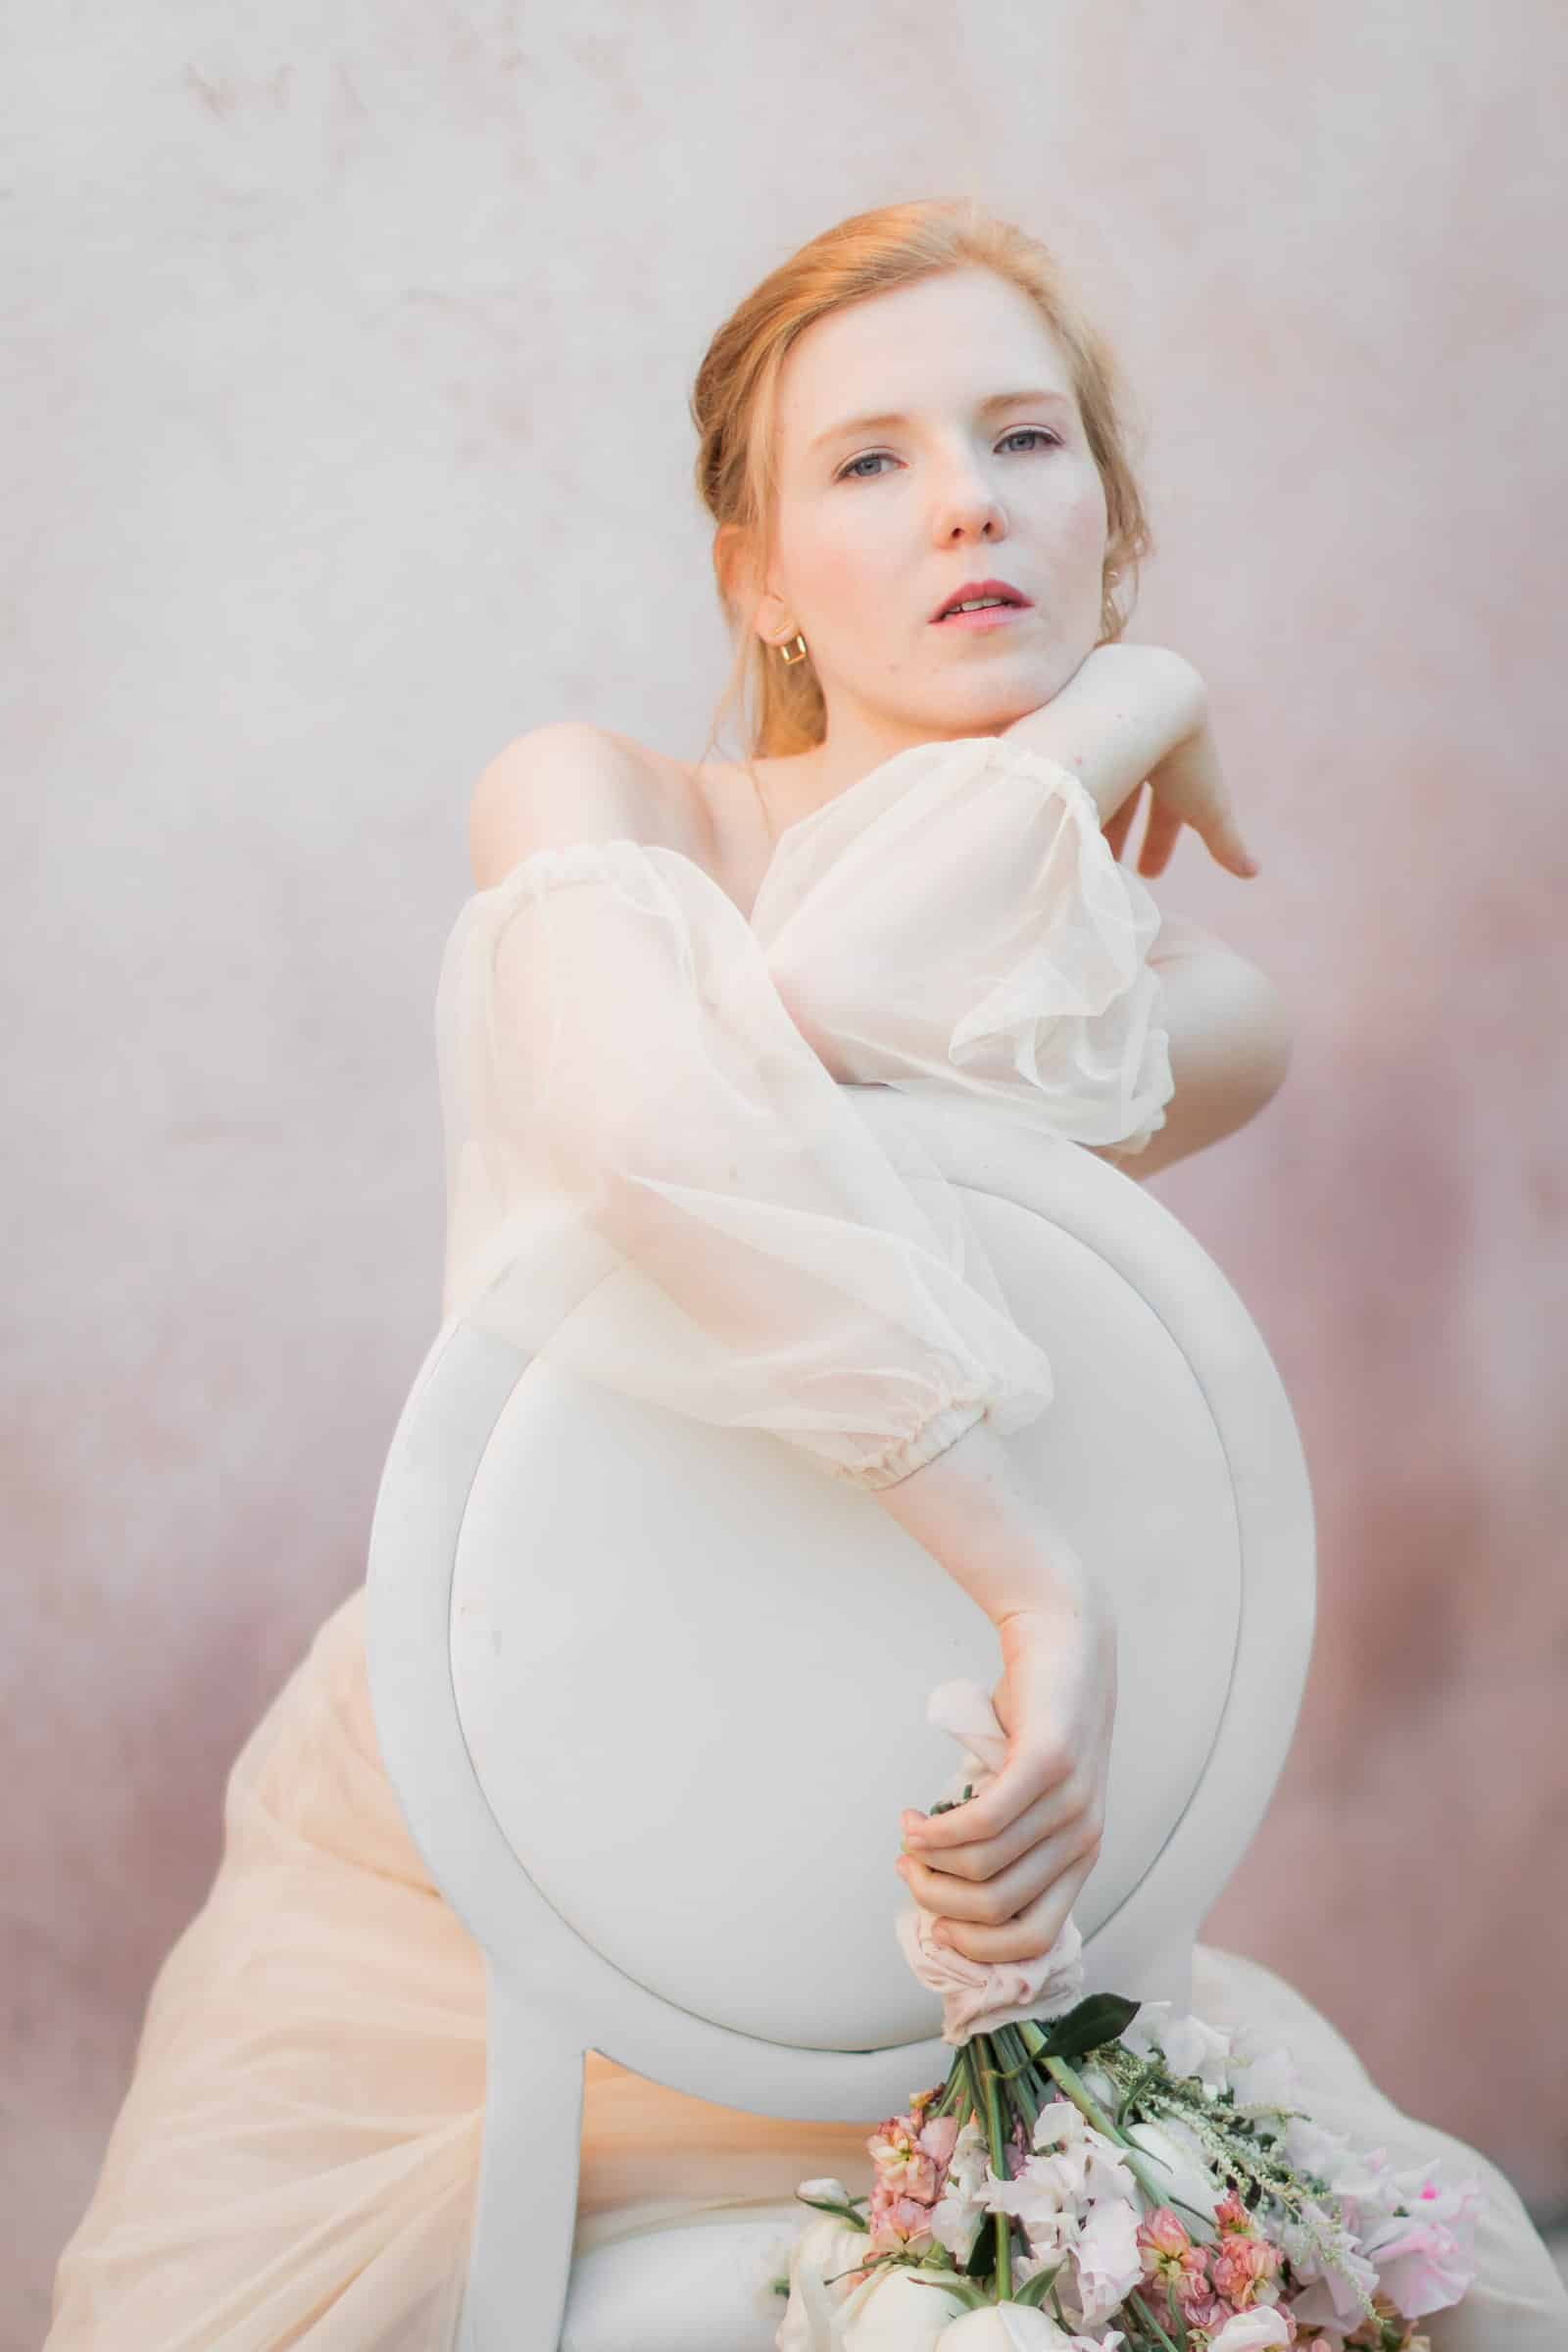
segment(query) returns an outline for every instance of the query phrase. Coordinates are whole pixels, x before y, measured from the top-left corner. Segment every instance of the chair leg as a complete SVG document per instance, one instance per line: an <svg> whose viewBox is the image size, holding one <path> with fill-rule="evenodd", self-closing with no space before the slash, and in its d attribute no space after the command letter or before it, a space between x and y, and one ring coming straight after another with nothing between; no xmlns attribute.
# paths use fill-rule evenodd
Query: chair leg
<svg viewBox="0 0 1568 2352"><path fill-rule="evenodd" d="M518 1986L502 1981L492 1967L488 1974L486 2108L481 2165L459 2343L463 2352L517 2352L523 2346L555 2352L563 2327L575 2225L584 2091L584 2051L564 2037L560 2025Z"/></svg>

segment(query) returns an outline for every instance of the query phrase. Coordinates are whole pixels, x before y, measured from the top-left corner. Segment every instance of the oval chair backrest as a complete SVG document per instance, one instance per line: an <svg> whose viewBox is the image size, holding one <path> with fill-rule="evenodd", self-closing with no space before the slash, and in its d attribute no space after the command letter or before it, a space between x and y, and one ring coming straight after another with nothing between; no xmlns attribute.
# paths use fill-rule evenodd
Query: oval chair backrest
<svg viewBox="0 0 1568 2352"><path fill-rule="evenodd" d="M576 2051L588 2046L697 2096L777 2115L848 2119L888 2112L947 2071L938 2001L911 1977L894 1935L900 1809L928 1806L953 1781L959 1750L924 1718L930 1688L959 1674L991 1689L1000 1668L995 1632L956 1583L873 1501L764 1433L716 1430L603 1390L455 1321L429 1349L390 1446L371 1529L367 1621L372 1700L385 1762L430 1873L488 1955L492 1979ZM1050 1355L1056 1395L1042 1419L1005 1441L1013 1458L1118 1597L1118 1706L1103 1850L1076 1907L1089 1988L1187 2001L1193 1937L1262 1818L1294 1732L1312 1643L1315 1569L1310 1493L1294 1415L1261 1337L1228 1282L1176 1217L1112 1164L955 1096L849 1089L865 1120L912 1131L962 1197L1013 1313Z"/></svg>

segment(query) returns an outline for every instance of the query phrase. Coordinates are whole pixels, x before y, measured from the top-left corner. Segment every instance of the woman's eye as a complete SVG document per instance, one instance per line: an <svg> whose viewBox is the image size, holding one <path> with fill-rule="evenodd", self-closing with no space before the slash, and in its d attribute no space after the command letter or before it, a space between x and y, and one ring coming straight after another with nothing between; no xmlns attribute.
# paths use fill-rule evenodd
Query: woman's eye
<svg viewBox="0 0 1568 2352"><path fill-rule="evenodd" d="M1059 437L1044 428L1028 427L1017 429L1005 436L1000 446L1004 448L1011 444L1032 439L1048 446L1060 446Z"/></svg>
<svg viewBox="0 0 1568 2352"><path fill-rule="evenodd" d="M886 458L890 463L889 454L872 452L864 455L851 462L841 469L837 479L858 478L875 478L872 474L862 473L859 469L868 466L879 466Z"/></svg>

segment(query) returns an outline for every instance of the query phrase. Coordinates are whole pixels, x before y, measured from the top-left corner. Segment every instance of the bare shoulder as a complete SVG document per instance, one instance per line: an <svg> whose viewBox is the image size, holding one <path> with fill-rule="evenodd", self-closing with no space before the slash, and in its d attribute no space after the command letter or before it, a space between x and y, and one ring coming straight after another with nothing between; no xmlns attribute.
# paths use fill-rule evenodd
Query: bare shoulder
<svg viewBox="0 0 1568 2352"><path fill-rule="evenodd" d="M533 850L618 838L687 847L693 814L677 764L626 736L589 721L562 720L530 729L510 741L482 770L473 789L469 814L469 852L476 886L491 888Z"/></svg>

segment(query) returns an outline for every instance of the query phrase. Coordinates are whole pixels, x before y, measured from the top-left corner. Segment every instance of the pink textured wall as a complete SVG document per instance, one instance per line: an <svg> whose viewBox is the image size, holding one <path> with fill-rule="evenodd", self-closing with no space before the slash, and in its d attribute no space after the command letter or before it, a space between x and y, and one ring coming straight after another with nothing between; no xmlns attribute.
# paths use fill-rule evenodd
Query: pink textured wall
<svg viewBox="0 0 1568 2352"><path fill-rule="evenodd" d="M54 2255L89 2194L155 1963L206 1890L226 1765L315 1627L359 1577L381 1452L438 1309L441 1197L429 1009L442 938L466 887L466 794L479 763L521 725L587 714L694 755L724 664L687 476L686 379L716 318L784 250L846 212L898 196L972 189L1054 240L1128 361L1159 544L1133 634L1181 648L1210 678L1230 770L1265 877L1237 885L1185 843L1162 894L1267 965L1296 1006L1298 1050L1287 1089L1250 1132L1155 1182L1234 1279L1274 1348L1307 1441L1323 1542L1320 1630L1300 1733L1267 1824L1204 1932L1287 1971L1357 2044L1393 2095L1494 2154L1544 2215L1568 2198L1568 2051L1559 2025L1568 1902L1568 1588L1563 1577L1564 865L1559 808L1562 318L1553 164L1565 21L1553 6L915 5L679 12L476 5L322 17L287 3L245 26L179 0L131 24L103 5L34 20L13 45L10 393L13 830L0 946L24 1025L9 1034L7 1493L14 1566L0 1763L9 1796L5 2352L39 2340Z"/></svg>

